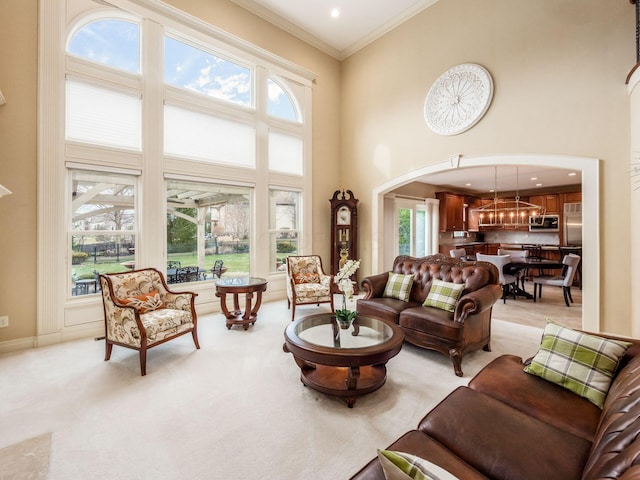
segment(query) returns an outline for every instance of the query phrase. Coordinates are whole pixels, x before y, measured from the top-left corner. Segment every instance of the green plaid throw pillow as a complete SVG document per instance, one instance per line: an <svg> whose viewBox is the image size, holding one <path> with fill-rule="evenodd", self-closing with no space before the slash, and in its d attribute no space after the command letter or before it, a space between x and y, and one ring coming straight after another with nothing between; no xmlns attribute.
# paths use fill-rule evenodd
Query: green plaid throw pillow
<svg viewBox="0 0 640 480"><path fill-rule="evenodd" d="M404 480L408 479L421 480L458 480L457 478L441 467L419 457L403 452L384 450L378 450L378 457L382 467L386 480Z"/></svg>
<svg viewBox="0 0 640 480"><path fill-rule="evenodd" d="M602 408L614 374L620 360L631 343L612 340L576 331L548 321L544 331L540 347L530 364L525 367L524 371L561 386L592 402Z"/></svg>
<svg viewBox="0 0 640 480"><path fill-rule="evenodd" d="M455 305L460 297L465 285L442 281L434 278L432 281L431 287L427 297L422 306L429 306L452 312L455 310Z"/></svg>
<svg viewBox="0 0 640 480"><path fill-rule="evenodd" d="M410 297L411 289L413 282L413 275L408 274L406 275L389 272L389 276L384 290L383 297L395 298L403 301L408 302Z"/></svg>

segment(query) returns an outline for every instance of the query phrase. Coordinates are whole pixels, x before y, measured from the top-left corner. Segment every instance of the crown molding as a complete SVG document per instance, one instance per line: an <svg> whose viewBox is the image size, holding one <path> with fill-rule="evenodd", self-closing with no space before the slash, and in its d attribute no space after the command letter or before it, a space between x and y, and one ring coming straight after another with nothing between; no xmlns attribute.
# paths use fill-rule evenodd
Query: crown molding
<svg viewBox="0 0 640 480"><path fill-rule="evenodd" d="M310 45L335 58L341 61L341 52L335 48L293 23L265 7L251 0L229 0L232 2L283 30L302 40Z"/></svg>
<svg viewBox="0 0 640 480"><path fill-rule="evenodd" d="M279 28L289 33L325 53L341 61L352 55L424 10L437 2L439 0L423 0L418 2L413 6L374 30L364 37L351 45L342 51L330 45L324 41L269 9L258 3L252 0L229 0L233 3L260 17Z"/></svg>
<svg viewBox="0 0 640 480"><path fill-rule="evenodd" d="M347 58L376 40L382 37L422 11L436 3L439 0L423 0L403 12L399 15L391 19L387 22L341 52L341 56L340 60Z"/></svg>

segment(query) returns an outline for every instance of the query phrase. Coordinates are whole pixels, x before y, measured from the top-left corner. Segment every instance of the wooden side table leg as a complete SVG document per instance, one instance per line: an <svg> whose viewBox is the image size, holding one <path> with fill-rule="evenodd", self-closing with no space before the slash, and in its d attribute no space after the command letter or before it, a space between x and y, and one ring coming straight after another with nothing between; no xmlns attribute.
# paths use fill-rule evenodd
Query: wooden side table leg
<svg viewBox="0 0 640 480"><path fill-rule="evenodd" d="M226 300L226 294L224 293L218 293L216 294L220 299L221 310L227 319L231 319L235 317L229 312L229 311L227 307Z"/></svg>
<svg viewBox="0 0 640 480"><path fill-rule="evenodd" d="M234 293L233 295L234 307L235 314L236 316L240 314L241 312L239 306L239 295L238 293Z"/></svg>
<svg viewBox="0 0 640 480"><path fill-rule="evenodd" d="M262 297L262 289L257 292L256 298L256 302L251 312L251 316L253 317L257 317L257 314L259 309L261 305Z"/></svg>
<svg viewBox="0 0 640 480"><path fill-rule="evenodd" d="M253 296L252 292L247 292L245 295L245 312L243 316L243 320L247 320L251 318L252 312L252 300Z"/></svg>

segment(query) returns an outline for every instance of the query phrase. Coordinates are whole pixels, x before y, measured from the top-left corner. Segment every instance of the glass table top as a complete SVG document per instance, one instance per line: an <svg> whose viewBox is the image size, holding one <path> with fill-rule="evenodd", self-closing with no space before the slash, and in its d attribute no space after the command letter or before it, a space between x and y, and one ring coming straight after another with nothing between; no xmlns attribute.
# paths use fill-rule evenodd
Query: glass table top
<svg viewBox="0 0 640 480"><path fill-rule="evenodd" d="M308 343L322 347L345 349L362 348L370 347L382 344L390 340L393 335L393 329L383 321L368 316L358 316L356 319L359 329L358 335L354 335L355 331L353 324L347 329L342 329L333 324L330 314L321 314L307 317L302 319L295 325L294 332L300 339ZM338 333L335 337L333 332Z"/></svg>
<svg viewBox="0 0 640 480"><path fill-rule="evenodd" d="M216 281L216 285L225 286L246 286L257 285L265 283L267 279L255 277L240 276L238 277L227 277L220 279Z"/></svg>

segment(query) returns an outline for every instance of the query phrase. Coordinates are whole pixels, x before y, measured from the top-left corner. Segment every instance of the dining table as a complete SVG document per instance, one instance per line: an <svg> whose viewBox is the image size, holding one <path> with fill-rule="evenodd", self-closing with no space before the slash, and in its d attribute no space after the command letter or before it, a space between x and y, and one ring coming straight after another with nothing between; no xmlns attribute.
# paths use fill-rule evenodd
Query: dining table
<svg viewBox="0 0 640 480"><path fill-rule="evenodd" d="M523 270L526 271L533 269L537 269L539 274L541 274L547 270L562 270L565 266L561 260L555 260L531 258L526 257L520 258L513 257L511 261L504 266L504 272L521 278L520 274ZM524 286L524 276L522 279L521 285L516 282L515 295L529 299L533 299L533 295L525 291Z"/></svg>

